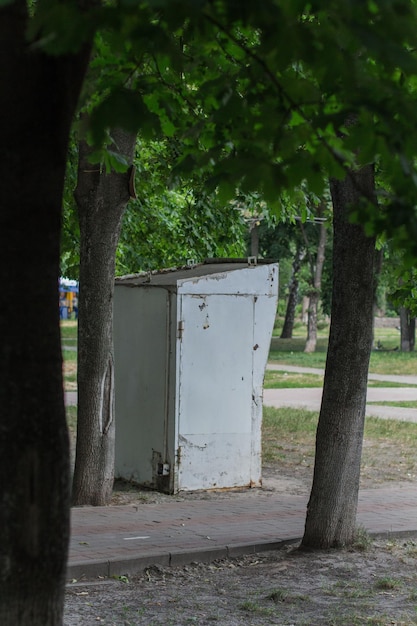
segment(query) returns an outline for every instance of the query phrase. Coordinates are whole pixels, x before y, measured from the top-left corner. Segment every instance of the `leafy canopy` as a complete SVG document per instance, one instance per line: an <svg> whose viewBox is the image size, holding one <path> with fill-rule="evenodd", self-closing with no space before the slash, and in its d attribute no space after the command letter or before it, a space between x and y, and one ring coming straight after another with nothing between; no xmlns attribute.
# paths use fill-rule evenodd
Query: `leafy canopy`
<svg viewBox="0 0 417 626"><path fill-rule="evenodd" d="M417 57L417 9L413 0L318 0L310 3L297 0L263 0L262 4L246 0L151 0L145 1L127 0L99 5L84 2L80 11L75 4L40 1L28 33L47 53L58 54L75 50L93 31L104 37L115 62L102 68L107 78L91 109L91 139L100 147L106 143L106 128L119 124L150 139L165 135L175 140L179 155L172 175L182 176L197 171L206 172L209 189L218 189L221 203L233 197L237 186L244 193L257 191L279 212L283 191L297 202L297 190L304 184L319 197L323 193L326 177L343 177L350 169L376 160L384 171L387 186L377 199L365 197L361 206L353 207L353 218L365 223L369 233L384 232L417 256L417 209L415 203L417 179L415 152ZM94 62L100 64L100 54Z"/></svg>

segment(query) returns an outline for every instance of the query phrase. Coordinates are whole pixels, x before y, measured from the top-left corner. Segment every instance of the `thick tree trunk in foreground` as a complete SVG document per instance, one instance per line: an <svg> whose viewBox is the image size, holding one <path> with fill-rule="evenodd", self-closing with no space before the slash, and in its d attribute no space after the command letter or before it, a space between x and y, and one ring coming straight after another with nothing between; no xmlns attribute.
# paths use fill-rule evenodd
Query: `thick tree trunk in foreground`
<svg viewBox="0 0 417 626"><path fill-rule="evenodd" d="M321 296L321 285L323 269L325 257L325 251L327 235L327 229L324 223L321 223L319 227L319 239L315 266L313 271L312 282L313 289L308 293L309 299L308 319L307 328L307 337L304 352L310 353L315 351L317 343L317 327L318 309Z"/></svg>
<svg viewBox="0 0 417 626"><path fill-rule="evenodd" d="M399 315L400 315L401 346L401 351L405 352L409 352L414 350L415 342L415 318L411 316L410 310L405 307L400 307Z"/></svg>
<svg viewBox="0 0 417 626"><path fill-rule="evenodd" d="M289 293L284 323L280 337L281 339L292 338L295 318L295 312L297 303L299 284L299 280L298 275L300 270L302 257L303 255L301 245L297 244L297 247L292 267L292 275L290 284Z"/></svg>
<svg viewBox="0 0 417 626"><path fill-rule="evenodd" d="M302 547L327 548L351 544L355 537L358 494L367 387L368 368L372 342L373 316L374 240L365 236L362 227L350 224L347 219L347 209L358 201L362 189L368 197L374 193L374 179L372 166L367 166L359 171L352 173L342 181L332 181L331 188L334 212L333 291L330 334L322 401L316 440L316 454L313 484L307 511L306 523Z"/></svg>
<svg viewBox="0 0 417 626"><path fill-rule="evenodd" d="M69 531L69 453L63 394L58 301L59 253L61 205L69 129L89 55L87 49L76 56L48 57L31 49L26 38L26 3L16 3L0 8L0 284L0 333L2 338L0 369L0 626L57 626L62 623L63 601Z"/></svg>
<svg viewBox="0 0 417 626"><path fill-rule="evenodd" d="M119 238L122 219L129 197L129 185L130 173L100 172L100 165L93 165L87 160L91 150L84 142L80 146L77 190L75 194L78 207L80 228L80 281L78 327L78 410L76 456L72 498L74 504L106 505L111 497L114 478L114 447L115 427L114 416L113 325L113 303L116 250ZM113 149L119 151L132 163L136 138L124 131L119 130L112 133L114 144Z"/></svg>

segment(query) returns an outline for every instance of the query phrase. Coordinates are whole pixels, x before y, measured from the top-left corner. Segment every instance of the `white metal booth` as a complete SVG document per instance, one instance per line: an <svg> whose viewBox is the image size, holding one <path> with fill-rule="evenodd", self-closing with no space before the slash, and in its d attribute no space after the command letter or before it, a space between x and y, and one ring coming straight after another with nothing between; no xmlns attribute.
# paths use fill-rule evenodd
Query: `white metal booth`
<svg viewBox="0 0 417 626"><path fill-rule="evenodd" d="M263 381L277 305L278 283L278 263L254 263L248 262L209 262L185 268L117 279L115 285L114 318L116 435L116 475L157 490L173 493L183 490L214 489L261 485L261 436Z"/></svg>

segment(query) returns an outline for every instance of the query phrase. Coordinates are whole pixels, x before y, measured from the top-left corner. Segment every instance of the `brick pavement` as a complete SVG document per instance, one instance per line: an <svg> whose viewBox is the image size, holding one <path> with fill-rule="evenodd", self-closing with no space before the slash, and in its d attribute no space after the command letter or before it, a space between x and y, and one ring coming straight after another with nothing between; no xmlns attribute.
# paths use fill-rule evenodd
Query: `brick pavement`
<svg viewBox="0 0 417 626"><path fill-rule="evenodd" d="M114 576L142 571L148 565L179 565L195 561L210 561L214 559L274 549L287 542L299 540L303 534L307 496L294 496L254 489L243 492L223 494L217 499L181 500L173 496L172 500L158 504L147 504L100 507L77 507L72 510L72 531L67 575L69 579L84 577ZM417 491L414 484L394 489L383 488L359 491L358 523L371 533L387 535L417 531Z"/></svg>

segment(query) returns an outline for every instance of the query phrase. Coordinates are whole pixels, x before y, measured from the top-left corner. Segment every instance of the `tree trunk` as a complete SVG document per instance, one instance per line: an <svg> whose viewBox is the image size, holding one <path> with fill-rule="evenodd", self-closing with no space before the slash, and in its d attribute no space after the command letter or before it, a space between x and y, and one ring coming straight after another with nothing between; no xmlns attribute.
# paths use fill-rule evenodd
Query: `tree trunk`
<svg viewBox="0 0 417 626"><path fill-rule="evenodd" d="M375 251L375 266L374 273L375 277L374 282L374 305L373 320L375 321L376 316L378 311L377 294L378 285L383 265L384 253L382 248ZM372 344L375 348L375 324L373 324L373 333Z"/></svg>
<svg viewBox="0 0 417 626"><path fill-rule="evenodd" d="M409 352L414 350L415 340L415 318L412 317L409 309L405 307L400 307L399 313L400 317L401 343L401 352Z"/></svg>
<svg viewBox="0 0 417 626"><path fill-rule="evenodd" d="M334 215L333 290L330 334L322 401L316 440L316 454L313 484L309 502L302 547L327 548L351 544L355 537L357 505L367 386L368 368L372 344L374 288L374 239L366 237L361 226L350 224L347 215L349 207L356 204L363 194L368 197L374 193L374 175L372 166L368 166L349 174L343 181L332 180L331 187Z"/></svg>
<svg viewBox="0 0 417 626"><path fill-rule="evenodd" d="M292 338L293 328L294 328L295 314L298 296L299 282L298 275L300 270L303 254L301 245L297 243L297 247L292 267L292 274L287 305L284 323L280 337L282 339Z"/></svg>
<svg viewBox="0 0 417 626"><path fill-rule="evenodd" d="M116 247L118 243L123 215L130 196L129 190L130 170L126 173L103 173L98 165L93 165L87 160L91 150L83 141L79 147L78 183L75 195L78 207L80 228L80 257L78 329L78 410L76 456L72 499L74 504L104 505L109 503L112 492L114 476L114 438L115 432L114 411L113 332L113 303ZM121 130L112 132L113 148L132 162L136 140L135 136Z"/></svg>
<svg viewBox="0 0 417 626"><path fill-rule="evenodd" d="M69 448L64 406L58 301L59 251L62 196L69 130L89 55L87 48L75 56L48 57L30 47L26 35L26 2L3 5L0 11L0 133L2 144L0 155L0 331L2 338L0 365L0 529L0 625L5 626L55 626L62 624L63 600L69 532Z"/></svg>
<svg viewBox="0 0 417 626"><path fill-rule="evenodd" d="M259 255L259 221L257 220L253 220L250 227L251 250L251 256L258 257Z"/></svg>
<svg viewBox="0 0 417 626"><path fill-rule="evenodd" d="M312 278L313 288L309 293L309 303L307 329L307 337L304 352L311 353L315 351L317 343L317 326L318 310L321 294L321 284L325 255L325 251L327 235L327 229L324 223L320 223L319 239L315 265L314 270L314 275ZM321 213L319 210L319 216Z"/></svg>

